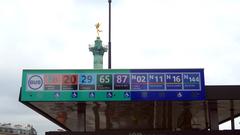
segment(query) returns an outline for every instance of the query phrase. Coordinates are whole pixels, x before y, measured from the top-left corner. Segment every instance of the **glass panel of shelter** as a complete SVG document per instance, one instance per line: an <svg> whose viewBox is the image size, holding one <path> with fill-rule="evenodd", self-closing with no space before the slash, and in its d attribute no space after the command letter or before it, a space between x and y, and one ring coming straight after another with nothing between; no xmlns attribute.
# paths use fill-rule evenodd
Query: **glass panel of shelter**
<svg viewBox="0 0 240 135"><path fill-rule="evenodd" d="M193 101L189 102L183 101L154 101L150 102L95 102L87 103L86 110L86 131L111 130L119 129L123 130L138 129L144 130L151 129L157 129L174 131L187 130L202 130L207 128L209 124L209 116L207 112L207 108L204 101Z"/></svg>
<svg viewBox="0 0 240 135"><path fill-rule="evenodd" d="M210 100L208 101L168 101L126 102L30 102L35 106L44 112L48 114L53 118L61 123L68 128L73 131L89 131L112 130L151 130L156 129L164 131L172 131L195 130L207 130L211 129L218 130L218 124L230 120L231 116L231 100ZM240 116L240 100L234 100L232 106L234 117ZM236 127L237 129L240 127Z"/></svg>

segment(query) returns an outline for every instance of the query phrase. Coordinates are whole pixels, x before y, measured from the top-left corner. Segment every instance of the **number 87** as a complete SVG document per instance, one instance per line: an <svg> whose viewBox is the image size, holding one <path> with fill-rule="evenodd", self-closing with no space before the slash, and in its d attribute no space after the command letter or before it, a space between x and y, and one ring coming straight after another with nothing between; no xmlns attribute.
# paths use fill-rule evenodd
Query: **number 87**
<svg viewBox="0 0 240 135"><path fill-rule="evenodd" d="M116 79L117 78L116 82L117 80L117 83L126 83L127 79L128 76L126 75L117 75Z"/></svg>

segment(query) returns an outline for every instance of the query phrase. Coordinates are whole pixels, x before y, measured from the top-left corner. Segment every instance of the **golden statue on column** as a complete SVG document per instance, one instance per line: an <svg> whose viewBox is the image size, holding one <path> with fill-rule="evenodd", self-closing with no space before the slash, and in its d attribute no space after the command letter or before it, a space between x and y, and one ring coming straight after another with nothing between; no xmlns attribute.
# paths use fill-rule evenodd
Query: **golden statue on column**
<svg viewBox="0 0 240 135"><path fill-rule="evenodd" d="M96 24L95 25L97 31L97 35L99 38L99 33L103 31L99 29L100 27L100 23L99 22Z"/></svg>

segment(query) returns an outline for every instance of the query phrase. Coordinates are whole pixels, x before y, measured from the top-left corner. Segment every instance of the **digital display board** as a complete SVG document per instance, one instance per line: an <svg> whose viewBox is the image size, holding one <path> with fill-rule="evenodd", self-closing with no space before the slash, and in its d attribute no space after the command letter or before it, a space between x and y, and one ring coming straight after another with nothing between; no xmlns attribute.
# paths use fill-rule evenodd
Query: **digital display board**
<svg viewBox="0 0 240 135"><path fill-rule="evenodd" d="M128 74L114 74L114 90L129 90L130 88L130 75Z"/></svg>
<svg viewBox="0 0 240 135"><path fill-rule="evenodd" d="M112 90L112 74L97 74L97 83L96 81L97 90Z"/></svg>
<svg viewBox="0 0 240 135"><path fill-rule="evenodd" d="M62 83L61 80L61 75L57 74L46 74L48 75L44 75L44 89L47 90L60 90L60 87Z"/></svg>
<svg viewBox="0 0 240 135"><path fill-rule="evenodd" d="M128 69L111 69L109 70L23 70L21 100L24 101L124 101L159 100L205 100L205 93L204 74L203 69Z"/></svg>
<svg viewBox="0 0 240 135"><path fill-rule="evenodd" d="M62 90L77 90L78 80L78 75L76 74L71 75L73 74L63 74L62 77Z"/></svg>
<svg viewBox="0 0 240 135"><path fill-rule="evenodd" d="M149 74L148 75L148 80L149 90L164 90L165 88L165 76L166 75L162 74L157 73L159 74L154 73L156 74L151 73Z"/></svg>
<svg viewBox="0 0 240 135"><path fill-rule="evenodd" d="M79 77L79 90L94 90L95 88L96 75L94 74L80 74Z"/></svg>

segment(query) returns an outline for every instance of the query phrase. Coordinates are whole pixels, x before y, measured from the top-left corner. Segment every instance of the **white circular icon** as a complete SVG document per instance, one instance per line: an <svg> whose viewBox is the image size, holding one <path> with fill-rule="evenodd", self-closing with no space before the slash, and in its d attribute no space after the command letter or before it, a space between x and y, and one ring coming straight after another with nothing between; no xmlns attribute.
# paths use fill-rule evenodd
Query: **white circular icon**
<svg viewBox="0 0 240 135"><path fill-rule="evenodd" d="M43 80L41 76L37 75L35 75L31 76L28 80L28 85L30 89L37 90L41 88L43 84Z"/></svg>

